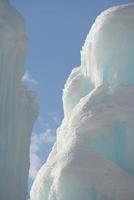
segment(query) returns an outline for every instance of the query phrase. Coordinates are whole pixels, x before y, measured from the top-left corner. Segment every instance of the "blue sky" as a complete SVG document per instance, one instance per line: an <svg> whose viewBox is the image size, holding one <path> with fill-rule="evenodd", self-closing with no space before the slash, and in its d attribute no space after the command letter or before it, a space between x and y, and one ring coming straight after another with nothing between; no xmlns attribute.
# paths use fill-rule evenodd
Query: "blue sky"
<svg viewBox="0 0 134 200"><path fill-rule="evenodd" d="M125 3L134 2L134 0L10 0L13 6L17 8L25 18L26 26L26 31L28 38L28 46L26 60L25 64L26 72L24 79L24 81L30 89L37 91L38 96L37 100L40 107L39 117L33 129L31 152L32 160L31 158L32 165L30 174L29 187L31 184L32 180L41 164L46 160L55 139L56 128L58 127L63 116L62 103L62 91L65 82L73 67L80 65L80 51L89 30L97 15L102 11L111 6Z"/></svg>

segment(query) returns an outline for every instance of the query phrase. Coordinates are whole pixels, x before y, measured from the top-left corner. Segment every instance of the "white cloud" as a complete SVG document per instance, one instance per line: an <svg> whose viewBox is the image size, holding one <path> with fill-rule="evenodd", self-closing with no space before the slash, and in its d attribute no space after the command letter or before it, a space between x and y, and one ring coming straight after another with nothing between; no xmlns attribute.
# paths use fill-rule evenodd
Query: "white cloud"
<svg viewBox="0 0 134 200"><path fill-rule="evenodd" d="M27 71L22 78L23 83L24 82L28 82L34 84L38 84L40 83L36 80L32 78L31 77Z"/></svg>
<svg viewBox="0 0 134 200"><path fill-rule="evenodd" d="M31 178L33 180L35 177L44 160L41 156L40 158L39 152L41 151L44 151L46 147L45 144L53 144L55 140L56 137L54 133L55 133L55 131L51 129L47 129L45 132L41 133L33 133L31 140L30 155L30 165L29 178Z"/></svg>
<svg viewBox="0 0 134 200"><path fill-rule="evenodd" d="M46 129L49 128L49 124L46 122L44 120L41 116L38 116L38 120L37 118L39 126L45 127Z"/></svg>
<svg viewBox="0 0 134 200"><path fill-rule="evenodd" d="M55 140L55 135L53 135L53 130L51 129L47 129L45 133L43 133L41 137L42 141L44 141L44 143L53 143Z"/></svg>
<svg viewBox="0 0 134 200"><path fill-rule="evenodd" d="M40 157L35 153L37 152L33 152L30 157L31 157L30 160L30 166L29 177L32 179L34 179L37 173L39 168L40 168L41 164L41 160Z"/></svg>
<svg viewBox="0 0 134 200"><path fill-rule="evenodd" d="M59 120L57 116L53 116L53 120L55 123L56 124L60 123L59 122Z"/></svg>

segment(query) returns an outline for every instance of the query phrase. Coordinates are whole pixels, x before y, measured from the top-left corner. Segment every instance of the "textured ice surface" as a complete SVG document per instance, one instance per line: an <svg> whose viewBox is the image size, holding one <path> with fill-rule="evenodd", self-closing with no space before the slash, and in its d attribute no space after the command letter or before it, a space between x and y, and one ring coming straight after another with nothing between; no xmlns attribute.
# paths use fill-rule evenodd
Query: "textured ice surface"
<svg viewBox="0 0 134 200"><path fill-rule="evenodd" d="M26 87L22 86L21 79L25 71L24 66L24 60L26 45L26 37L24 31L24 22L22 16L9 4L8 0L0 0L0 200L25 200L27 193L27 184L29 165L29 151L31 132L32 126L36 117L37 113L37 107L34 101L36 95L32 92L27 91Z"/></svg>
<svg viewBox="0 0 134 200"><path fill-rule="evenodd" d="M81 60L82 70L85 75L90 77L95 86L106 83L114 83L134 84L134 80L133 76L134 70L134 59L133 61L134 53L134 44L133 40L134 36L134 9L132 4L127 6L114 7L105 11L101 15L97 17L96 21L92 27L90 33L87 37L81 53Z"/></svg>
<svg viewBox="0 0 134 200"><path fill-rule="evenodd" d="M133 143L134 139L134 53L134 4L130 4L109 9L101 14L94 23L82 49L81 56L81 66L73 70L65 85L63 96L64 118L61 125L57 131L57 139L45 165L39 170L31 191L31 200L134 200L134 147Z"/></svg>

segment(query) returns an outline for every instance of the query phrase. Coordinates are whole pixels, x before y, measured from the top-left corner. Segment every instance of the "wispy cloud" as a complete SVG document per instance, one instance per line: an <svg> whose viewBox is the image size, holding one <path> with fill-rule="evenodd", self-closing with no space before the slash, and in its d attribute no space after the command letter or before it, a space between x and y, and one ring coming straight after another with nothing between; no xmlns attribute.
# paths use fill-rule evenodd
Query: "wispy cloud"
<svg viewBox="0 0 134 200"><path fill-rule="evenodd" d="M52 125L59 125L60 120L57 112L51 112L53 113L49 113L50 118L52 123L54 124Z"/></svg>
<svg viewBox="0 0 134 200"><path fill-rule="evenodd" d="M60 120L59 119L57 113L50 113L48 114L49 118L49 123L44 120L44 117L40 116L39 116L37 121L38 133L33 133L31 139L30 156L30 168L29 177L31 181L33 181L40 167L41 167L45 160L47 155L46 155L49 147L55 142L56 136L56 130ZM45 128L45 131L41 131L44 130Z"/></svg>
<svg viewBox="0 0 134 200"><path fill-rule="evenodd" d="M53 130L51 129L47 129L46 132L43 133L41 138L43 142L44 140L44 143L49 143L47 144L52 143L55 141L55 135L53 134Z"/></svg>
<svg viewBox="0 0 134 200"><path fill-rule="evenodd" d="M47 129L49 128L49 124L45 121L44 120L41 116L38 116L37 122L39 126L44 127Z"/></svg>
<svg viewBox="0 0 134 200"><path fill-rule="evenodd" d="M39 84L39 82L31 77L29 73L27 71L22 78L22 81L25 82L31 83L34 84Z"/></svg>
<svg viewBox="0 0 134 200"><path fill-rule="evenodd" d="M55 123L56 124L60 123L59 122L59 118L57 116L53 116L53 120Z"/></svg>
<svg viewBox="0 0 134 200"><path fill-rule="evenodd" d="M39 155L40 150L41 151L44 151L46 147L45 145L48 144L53 144L55 140L56 136L55 135L55 131L51 129L47 129L45 132L41 133L33 133L31 140L30 157L30 165L29 178L33 180L35 177L40 167L41 167L43 158Z"/></svg>

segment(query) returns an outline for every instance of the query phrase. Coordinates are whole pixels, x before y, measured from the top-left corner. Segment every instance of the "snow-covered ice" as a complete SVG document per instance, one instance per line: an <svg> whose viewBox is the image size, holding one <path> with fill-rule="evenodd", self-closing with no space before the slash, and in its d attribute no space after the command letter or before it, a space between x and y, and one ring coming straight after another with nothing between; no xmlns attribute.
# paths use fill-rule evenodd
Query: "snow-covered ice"
<svg viewBox="0 0 134 200"><path fill-rule="evenodd" d="M66 82L63 95L64 118L61 125L57 131L57 139L49 156L47 161L42 167L38 173L31 191L31 200L134 200L134 147L133 143L134 139L134 4L119 6L108 9L98 16L89 33L81 52L81 66L74 69Z"/></svg>
<svg viewBox="0 0 134 200"><path fill-rule="evenodd" d="M25 200L27 195L27 183L29 167L29 150L32 127L37 115L37 106L34 99L35 99L36 95L33 91L28 91L26 87L21 84L21 79L25 71L24 66L24 60L26 48L27 39L24 30L24 21L22 17L15 8L10 5L8 0L0 0L0 200Z"/></svg>

